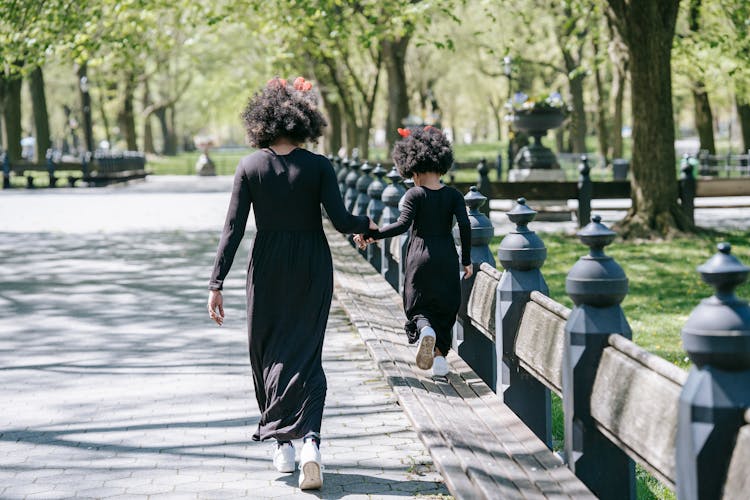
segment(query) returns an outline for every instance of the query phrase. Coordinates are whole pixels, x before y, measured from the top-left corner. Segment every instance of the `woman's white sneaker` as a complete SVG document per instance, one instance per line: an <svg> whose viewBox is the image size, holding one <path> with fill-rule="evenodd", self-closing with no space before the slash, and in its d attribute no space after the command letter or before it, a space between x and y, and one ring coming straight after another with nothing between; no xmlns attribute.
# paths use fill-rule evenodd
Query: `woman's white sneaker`
<svg viewBox="0 0 750 500"><path fill-rule="evenodd" d="M295 472L295 450L291 442L285 442L287 443L276 444L276 448L274 453L273 462L278 472L287 473Z"/></svg>
<svg viewBox="0 0 750 500"><path fill-rule="evenodd" d="M420 369L427 370L433 366L434 352L436 337L435 331L431 327L427 326L420 329L420 337L417 348L416 360L416 364Z"/></svg>
<svg viewBox="0 0 750 500"><path fill-rule="evenodd" d="M317 444L311 439L307 439L303 445L300 454L300 465L299 486L300 490L318 489L322 488L323 478L321 460L321 455Z"/></svg>
<svg viewBox="0 0 750 500"><path fill-rule="evenodd" d="M445 377L449 372L449 367L446 358L443 356L435 356L434 359L432 369L434 376L438 376Z"/></svg>

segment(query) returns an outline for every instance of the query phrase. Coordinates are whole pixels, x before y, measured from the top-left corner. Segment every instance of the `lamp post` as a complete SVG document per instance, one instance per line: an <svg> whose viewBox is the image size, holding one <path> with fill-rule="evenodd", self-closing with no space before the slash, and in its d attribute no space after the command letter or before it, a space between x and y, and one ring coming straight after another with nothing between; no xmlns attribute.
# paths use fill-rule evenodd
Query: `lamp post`
<svg viewBox="0 0 750 500"><path fill-rule="evenodd" d="M503 59L503 67L504 73L508 80L508 97L506 105L510 111L512 104L511 105L512 95L512 58L506 55ZM507 169L510 170L513 166L513 153L512 140L513 136L511 120L508 120L508 133L507 162Z"/></svg>

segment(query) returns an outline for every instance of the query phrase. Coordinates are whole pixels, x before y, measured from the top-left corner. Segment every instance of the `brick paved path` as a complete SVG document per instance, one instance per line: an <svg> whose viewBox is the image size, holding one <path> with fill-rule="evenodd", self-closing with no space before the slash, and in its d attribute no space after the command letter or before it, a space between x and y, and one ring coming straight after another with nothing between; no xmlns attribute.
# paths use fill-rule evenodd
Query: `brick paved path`
<svg viewBox="0 0 750 500"><path fill-rule="evenodd" d="M244 324L243 272L247 243L241 249L225 295L228 317L224 327L212 327L204 316L205 283L216 242L216 231L193 231L185 221L181 231L131 232L137 221L125 219L126 233L100 215L117 209L124 199L100 200L97 206L76 216L87 218L84 232L35 232L33 224L24 226L24 232L0 232L0 428L0 498L284 498L317 496L324 498L409 498L447 494L426 453L358 336L351 329L341 310L334 303L324 353L329 389L324 426L325 489L313 496L296 489L297 475L278 474L269 463L273 445L249 441L258 416L247 357ZM169 207L150 193L125 195L129 201L140 202L140 213L162 213L166 218L201 199L186 193L183 207L178 194L169 195ZM48 202L42 193L27 196L13 195L13 214ZM84 203L90 193L64 195L54 202L55 210L70 210ZM212 203L219 221L226 203Z"/></svg>

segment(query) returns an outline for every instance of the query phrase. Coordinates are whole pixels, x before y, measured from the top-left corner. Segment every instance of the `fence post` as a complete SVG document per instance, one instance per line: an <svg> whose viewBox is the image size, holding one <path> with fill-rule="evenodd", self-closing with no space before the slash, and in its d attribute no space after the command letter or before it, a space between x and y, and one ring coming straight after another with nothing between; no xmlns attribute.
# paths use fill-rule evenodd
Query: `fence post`
<svg viewBox="0 0 750 500"><path fill-rule="evenodd" d="M337 175L337 180L342 199L344 198L347 188L346 182L346 178L350 172L350 164L349 160L345 158L346 159L341 160L341 167Z"/></svg>
<svg viewBox="0 0 750 500"><path fill-rule="evenodd" d="M356 187L356 185L360 175L358 171L361 165L354 158L350 162L350 169L345 179L346 189L344 197L344 202L346 207L349 212L353 212L358 194Z"/></svg>
<svg viewBox="0 0 750 500"><path fill-rule="evenodd" d="M10 182L10 163L9 158L7 153L3 153L3 158L2 162L3 170L3 189L8 189L11 187Z"/></svg>
<svg viewBox="0 0 750 500"><path fill-rule="evenodd" d="M580 163L578 167L579 174L578 185L578 207L577 211L578 227L582 228L590 221L591 213L591 204L593 187L590 175L590 168L587 155L582 155L580 159Z"/></svg>
<svg viewBox="0 0 750 500"><path fill-rule="evenodd" d="M504 401L548 447L552 447L551 392L541 383L519 366L514 347L523 311L532 291L538 291L548 296L549 290L540 270L546 259L547 251L542 240L526 226L535 218L537 212L528 207L524 198L519 198L515 207L505 215L517 226L503 238L498 251L498 259L504 270L496 291L496 341L495 345L497 362L496 391Z"/></svg>
<svg viewBox="0 0 750 500"><path fill-rule="evenodd" d="M720 243L716 254L697 269L703 281L715 288L714 296L704 300L694 309L682 330L683 347L694 364L690 371L680 396L676 442L676 471L677 495L680 500L704 500L721 498L731 456L738 430L744 423L743 414L750 404L750 305L734 296L735 288L745 282L750 270L731 254L731 246L727 243Z"/></svg>
<svg viewBox="0 0 750 500"><path fill-rule="evenodd" d="M478 191L486 196L486 199L492 199L492 186L489 177L489 169L485 158L482 158L477 166L477 171L479 175L477 186ZM488 200L487 203L480 204L480 211L489 218L490 211L490 204Z"/></svg>
<svg viewBox="0 0 750 500"><path fill-rule="evenodd" d="M497 181L500 182L502 181L503 159L502 156L503 155L499 153L496 158L496 169Z"/></svg>
<svg viewBox="0 0 750 500"><path fill-rule="evenodd" d="M387 176L391 182L383 191L381 198L384 204L384 208L381 218L381 227L397 221L400 214L398 207L400 199L405 191L399 184L401 178L397 171L396 167L393 167ZM380 242L381 258L381 272L385 279L395 290L399 290L399 266L397 261L393 258L391 242L397 238L388 238Z"/></svg>
<svg viewBox="0 0 750 500"><path fill-rule="evenodd" d="M580 258L567 275L566 291L575 304L566 324L562 375L565 441L565 454L569 467L599 499L635 499L635 470L633 461L598 430L591 416L590 399L598 365L610 334L619 334L630 339L631 331L620 305L628 290L628 281L623 269L602 250L613 241L616 234L601 223L600 216L594 216L591 223L577 233L580 240L590 248L590 254Z"/></svg>
<svg viewBox="0 0 750 500"><path fill-rule="evenodd" d="M689 220L691 224L695 224L694 217L694 202L696 191L696 183L690 158L688 154L684 154L681 163L681 173L679 181L679 196L683 213Z"/></svg>
<svg viewBox="0 0 750 500"><path fill-rule="evenodd" d="M481 264L485 262L495 268L495 260L489 248L489 243L495 233L491 221L478 210L488 199L477 190L476 186L472 186L464 198L471 227L471 261L474 271L471 279L461 279L461 303L458 315L459 319L455 325L453 333L453 343L458 353L485 381L488 385L492 385L496 370L494 366L487 367L488 352L492 351L491 341L484 335L468 325L464 325L463 320L467 315L467 307L474 280ZM455 241L460 244L460 236L459 227L454 227L453 232Z"/></svg>
<svg viewBox="0 0 750 500"><path fill-rule="evenodd" d="M370 200L367 206L366 213L375 224L380 224L384 208L384 205L381 199L385 187L383 181L383 177L386 172L382 167L379 162L372 172L376 178L368 185L367 194ZM382 254L379 243L376 242L367 246L367 259L379 273L382 269Z"/></svg>

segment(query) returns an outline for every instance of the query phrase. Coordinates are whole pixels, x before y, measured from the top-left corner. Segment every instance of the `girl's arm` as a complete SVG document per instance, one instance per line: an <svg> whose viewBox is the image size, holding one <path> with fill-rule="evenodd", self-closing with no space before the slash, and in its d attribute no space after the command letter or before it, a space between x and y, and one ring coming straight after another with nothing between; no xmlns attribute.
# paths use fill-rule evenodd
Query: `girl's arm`
<svg viewBox="0 0 750 500"><path fill-rule="evenodd" d="M471 264L471 228L464 200L459 191L456 191L457 196L454 197L454 214L456 218L459 229L461 244L461 262L463 266L467 266Z"/></svg>
<svg viewBox="0 0 750 500"><path fill-rule="evenodd" d="M222 290L224 280L232 264L235 254L244 234L247 221L252 201L249 185L241 162L236 169L230 202L224 226L218 247L209 284L209 290Z"/></svg>
<svg viewBox="0 0 750 500"><path fill-rule="evenodd" d="M342 200L333 167L329 161L325 158L325 163L322 167L321 190L321 201L329 218L337 231L347 234L367 232L371 226L369 217L365 216L355 216L348 212Z"/></svg>
<svg viewBox="0 0 750 500"><path fill-rule="evenodd" d="M382 228L365 234L365 236L374 240L388 238L405 233L411 227L415 213L415 190L409 190L404 197L403 202L403 208L397 221Z"/></svg>

